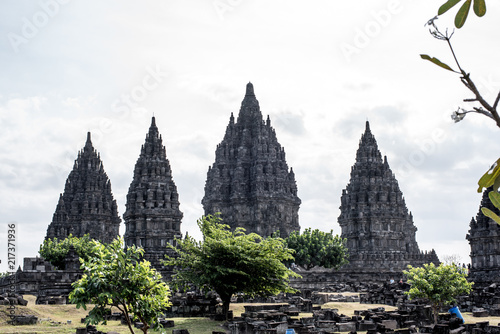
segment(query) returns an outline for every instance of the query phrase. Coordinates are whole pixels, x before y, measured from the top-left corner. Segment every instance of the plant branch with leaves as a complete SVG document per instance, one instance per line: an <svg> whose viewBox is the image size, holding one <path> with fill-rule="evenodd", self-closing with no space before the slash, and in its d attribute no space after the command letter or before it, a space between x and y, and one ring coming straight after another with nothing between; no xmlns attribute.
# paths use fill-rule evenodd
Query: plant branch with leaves
<svg viewBox="0 0 500 334"><path fill-rule="evenodd" d="M460 75L460 79L464 86L473 93L474 97L465 99L464 102L477 102L481 105L468 110L460 107L452 115L452 119L456 122L461 121L467 113L478 113L493 119L498 127L500 127L500 116L497 110L498 104L500 97L500 91L498 94L493 104L487 102L480 92L470 75L460 64L452 45L451 40L453 33L449 34L447 30L444 34L439 30L435 23L439 16L437 16L428 21L426 25L430 26L429 31L433 37L439 40L446 41L453 56L456 65L458 69L455 69L447 64L442 62L438 59L425 54L420 54L421 58L430 61L436 65L449 71L456 73Z"/></svg>
<svg viewBox="0 0 500 334"><path fill-rule="evenodd" d="M460 75L460 80L465 87L473 94L473 97L462 100L468 103L476 103L480 104L467 109L460 107L451 115L452 119L456 122L463 120L468 113L478 113L491 119L495 122L496 126L500 128L500 116L497 109L500 101L500 90L492 103L487 101L472 79L470 74L461 66L452 45L451 40L453 33L449 34L447 29L443 34L438 28L435 23L439 16L445 13L463 0L449 0L438 9L438 15L427 22L429 29L431 35L435 38L446 42L452 54L456 65L456 69L434 57L424 54L420 55L422 59L427 60L442 68ZM478 182L479 187L477 191L482 192L484 188L494 187L488 194L489 198L496 208L500 208L500 159L499 158L481 178ZM486 14L486 7L485 0L465 0L455 16L455 27L462 28L466 20L472 4L474 12L479 18ZM500 217L488 208L481 208L483 214L500 224Z"/></svg>
<svg viewBox="0 0 500 334"><path fill-rule="evenodd" d="M466 21L472 4L472 0L465 0L464 2L458 11L455 17L455 25L458 29L462 28ZM479 17L483 17L486 13L486 7L485 0L473 0L473 12ZM441 6L438 11L438 15L442 15L459 3L463 0L449 0Z"/></svg>

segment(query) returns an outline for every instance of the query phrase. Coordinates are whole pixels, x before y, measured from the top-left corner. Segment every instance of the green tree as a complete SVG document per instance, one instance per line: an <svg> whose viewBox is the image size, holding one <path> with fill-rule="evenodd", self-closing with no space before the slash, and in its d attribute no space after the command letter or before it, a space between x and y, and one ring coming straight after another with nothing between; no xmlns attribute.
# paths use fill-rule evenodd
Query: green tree
<svg viewBox="0 0 500 334"><path fill-rule="evenodd" d="M287 247L295 251L294 258L294 263L303 267L308 270L316 266L321 266L327 268L333 268L337 269L343 265L348 263L348 251L346 247L346 239L342 239L337 235L333 236L333 230L328 233L317 230L319 229L312 230L308 227L301 235L299 231L293 231L286 240Z"/></svg>
<svg viewBox="0 0 500 334"><path fill-rule="evenodd" d="M472 288L473 283L468 282L466 278L467 274L466 270L454 264L448 265L441 264L437 267L432 263L426 264L422 267L416 267L408 266L408 270L402 272L408 277L408 282L411 286L409 291L405 292L409 297L410 300L417 298L427 299L430 303L433 311L434 319L436 325L439 310L444 306L448 304L454 303L457 296L469 294Z"/></svg>
<svg viewBox="0 0 500 334"><path fill-rule="evenodd" d="M263 238L254 233L248 234L241 227L232 232L228 225L222 224L219 216L209 215L198 220L198 225L203 235L203 241L198 241L188 236L184 239L178 239L175 246L171 246L177 253L176 257L166 256L165 265L175 266L176 272L173 277L176 286L180 288L194 285L205 291L212 290L218 293L223 303L223 310L226 317L229 309L230 301L232 295L239 292L252 296L258 295L263 296L274 295L281 292L291 292L295 291L289 285L289 277L301 277L285 266L284 262L293 259L291 250L287 248L283 239L273 237Z"/></svg>
<svg viewBox="0 0 500 334"><path fill-rule="evenodd" d="M95 305L89 312L86 322L90 324L106 323L105 315L109 313L111 306L118 308L123 314L127 322L130 332L134 333L132 326L132 319L143 323L142 332L147 333L149 328L159 328L158 318L166 308L170 306L169 297L169 288L162 280L161 276L155 269L150 267L150 262L141 259L144 252L143 248L129 247L124 250L122 239L116 239L112 243L104 245L97 241L92 241L95 257L86 260L80 259L84 273L81 279L73 284L73 290L69 296L69 300L79 308L81 307L86 310L86 303Z"/></svg>
<svg viewBox="0 0 500 334"><path fill-rule="evenodd" d="M65 259L72 245L80 258L87 260L94 255L93 252L94 247L88 234L87 234L80 238L75 237L70 234L67 238L60 240L56 238L52 239L46 239L40 247L39 254L46 260L59 269L65 269Z"/></svg>

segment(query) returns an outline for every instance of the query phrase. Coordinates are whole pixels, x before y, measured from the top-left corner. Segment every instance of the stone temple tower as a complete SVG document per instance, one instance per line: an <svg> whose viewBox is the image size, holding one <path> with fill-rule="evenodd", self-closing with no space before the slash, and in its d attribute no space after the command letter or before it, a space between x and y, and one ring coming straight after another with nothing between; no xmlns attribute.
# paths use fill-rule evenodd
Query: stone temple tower
<svg viewBox="0 0 500 334"><path fill-rule="evenodd" d="M481 285L494 283L500 283L500 225L485 215L484 215L480 209L476 217L471 219L470 225L470 229L467 236L471 249L470 258L471 256L471 268L470 277L475 283ZM488 187L483 193L483 197L481 203L481 207L485 207L500 215L500 211L491 202L487 194L493 189Z"/></svg>
<svg viewBox="0 0 500 334"><path fill-rule="evenodd" d="M81 237L88 233L92 238L108 244L119 235L119 227L121 220L118 215L116 202L113 197L111 189L111 184L106 174L99 154L92 145L90 132L89 131L84 148L79 152L73 168L66 181L64 192L60 197L52 221L47 230L46 239L58 238L60 240L72 235L77 237Z"/></svg>
<svg viewBox="0 0 500 334"><path fill-rule="evenodd" d="M169 162L166 155L165 147L162 143L162 138L155 123L155 117L153 117L152 122L134 169L134 175L128 191L125 214L123 215L126 229L124 237L126 246L136 245L144 248L145 252L144 257L157 269L163 273L164 266L160 262L169 251L165 245L173 242L174 238L182 236L180 228L183 215L179 208L179 198Z"/></svg>
<svg viewBox="0 0 500 334"><path fill-rule="evenodd" d="M350 256L350 262L346 268L357 270L367 270L375 268L379 270L399 271L406 268L408 264L415 266L431 262L440 263L434 251L427 253L420 252L415 235L417 229L414 224L412 214L408 212L403 196L396 179L390 168L386 157L382 158L375 139L369 127L369 122L366 122L365 132L362 136L356 155L356 161L351 170L350 182L342 192L340 209L341 213L338 220L342 230L341 238L346 238Z"/></svg>
<svg viewBox="0 0 500 334"><path fill-rule="evenodd" d="M297 188L293 170L288 168L285 158L284 148L278 143L275 131L268 116L264 122L260 109L259 103L254 93L253 84L247 83L246 94L242 102L236 123L232 113L223 139L216 149L216 156L214 164L208 170L204 196L202 203L206 215L220 212L224 223L229 225L233 228L240 227L245 228L247 233L254 232L262 236L268 236L279 229L282 237L288 236L292 231L299 230L298 211L301 202L297 195Z"/></svg>

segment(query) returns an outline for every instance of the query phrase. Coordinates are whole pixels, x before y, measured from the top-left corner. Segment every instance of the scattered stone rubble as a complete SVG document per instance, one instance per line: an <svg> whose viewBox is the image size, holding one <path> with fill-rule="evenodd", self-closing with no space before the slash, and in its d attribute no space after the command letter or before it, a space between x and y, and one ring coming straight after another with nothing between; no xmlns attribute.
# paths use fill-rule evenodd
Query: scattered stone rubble
<svg viewBox="0 0 500 334"><path fill-rule="evenodd" d="M89 325L88 326L79 328L76 329L76 334L120 334L118 333L113 331L109 332L102 332L97 330L96 327L97 326Z"/></svg>
<svg viewBox="0 0 500 334"><path fill-rule="evenodd" d="M220 300L216 294L212 292L208 292L207 294L192 292L185 293L175 293L170 300L172 304L163 315L167 318L176 317L208 317L217 313L217 305L219 304Z"/></svg>
<svg viewBox="0 0 500 334"><path fill-rule="evenodd" d="M472 312L475 317L500 316L500 286L495 283L483 288L475 287L469 296L461 296L457 298L457 304L462 312ZM360 293L360 302L367 304L380 304L396 306L409 302L408 297L403 293L409 289L409 285L405 283L394 283L392 284L371 284ZM441 311L445 312L448 310L444 309Z"/></svg>
<svg viewBox="0 0 500 334"><path fill-rule="evenodd" d="M420 332L425 333L459 334L463 333L484 334L500 334L500 326L493 326L486 322L480 322L476 324L464 324L455 315L447 314L440 315L438 324L434 326L431 308L427 305L407 304L400 305L396 311L386 311L383 307L359 311L355 311L355 316L347 316L338 313L338 309L322 309L318 307L313 308L312 317L306 317L298 318L299 312L295 305L277 304L273 305L253 305L245 306L245 311L242 315L227 323L226 326L231 334L255 334L286 333L287 329L293 329L296 334L306 333L310 334L347 332L354 333L359 331L371 334L398 333L407 334Z"/></svg>
<svg viewBox="0 0 500 334"><path fill-rule="evenodd" d="M16 325L33 325L37 323L38 319L39 318L34 315L14 315L8 322L9 324Z"/></svg>
<svg viewBox="0 0 500 334"><path fill-rule="evenodd" d="M467 302L467 304L473 313L479 309L483 308L487 311L490 316L500 316L500 284L494 283L490 285L483 288L479 287L474 288L474 290Z"/></svg>
<svg viewBox="0 0 500 334"><path fill-rule="evenodd" d="M405 282L401 283L397 282L391 284L388 282L383 284L377 283L361 283L343 283L331 284L322 289L321 292L313 292L310 290L302 290L303 295L308 293L308 297L312 299L314 304L323 304L319 297L326 298L322 295L329 292L359 292L359 302L366 304L382 304L386 305L397 306L403 303L409 303L408 297L404 293L411 287ZM457 298L457 304L462 312L472 312L474 316L480 317L483 316L500 316L500 284L494 283L483 287L474 285L472 293L468 296L461 296ZM328 294L330 301L335 301L332 294ZM347 296L345 301L350 301ZM448 311L443 308L443 312Z"/></svg>
<svg viewBox="0 0 500 334"><path fill-rule="evenodd" d="M22 295L16 294L4 293L0 295L0 305L17 305L26 306L28 303L28 301L24 299Z"/></svg>

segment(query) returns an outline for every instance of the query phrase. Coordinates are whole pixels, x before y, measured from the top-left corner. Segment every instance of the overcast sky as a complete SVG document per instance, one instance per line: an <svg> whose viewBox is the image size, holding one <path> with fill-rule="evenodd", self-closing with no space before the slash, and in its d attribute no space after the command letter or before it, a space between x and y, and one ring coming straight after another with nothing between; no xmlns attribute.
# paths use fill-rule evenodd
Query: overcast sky
<svg viewBox="0 0 500 334"><path fill-rule="evenodd" d="M500 131L486 117L472 115L455 125L448 116L470 96L456 75L419 58L419 53L427 53L453 65L447 45L432 38L424 25L443 1L389 0L351 1L256 1L242 0L160 1L4 0L0 5L0 258L0 271L6 271L7 224L14 222L18 225L18 258L37 255L66 179L89 130L110 179L121 216L125 210L125 198L153 113L165 144L184 215L181 231L199 237L196 221L203 213L201 202L207 169L214 162L216 145L222 140L231 112L238 113L248 80L252 82L264 116L269 115L281 145L285 148L288 165L294 169L302 203L299 213L300 226L341 233L337 222L341 193L348 183L350 170L367 120L403 191L408 209L413 213L420 250L435 249L439 256L457 254L467 263L470 249L465 239L471 218L477 214L481 196L476 192L478 179L499 155ZM460 60L489 100L493 100L500 86L500 69L496 65L500 47L498 40L500 3L488 2L488 13L481 19L471 16L465 26L452 38ZM443 29L451 26L454 13L437 21Z"/></svg>

